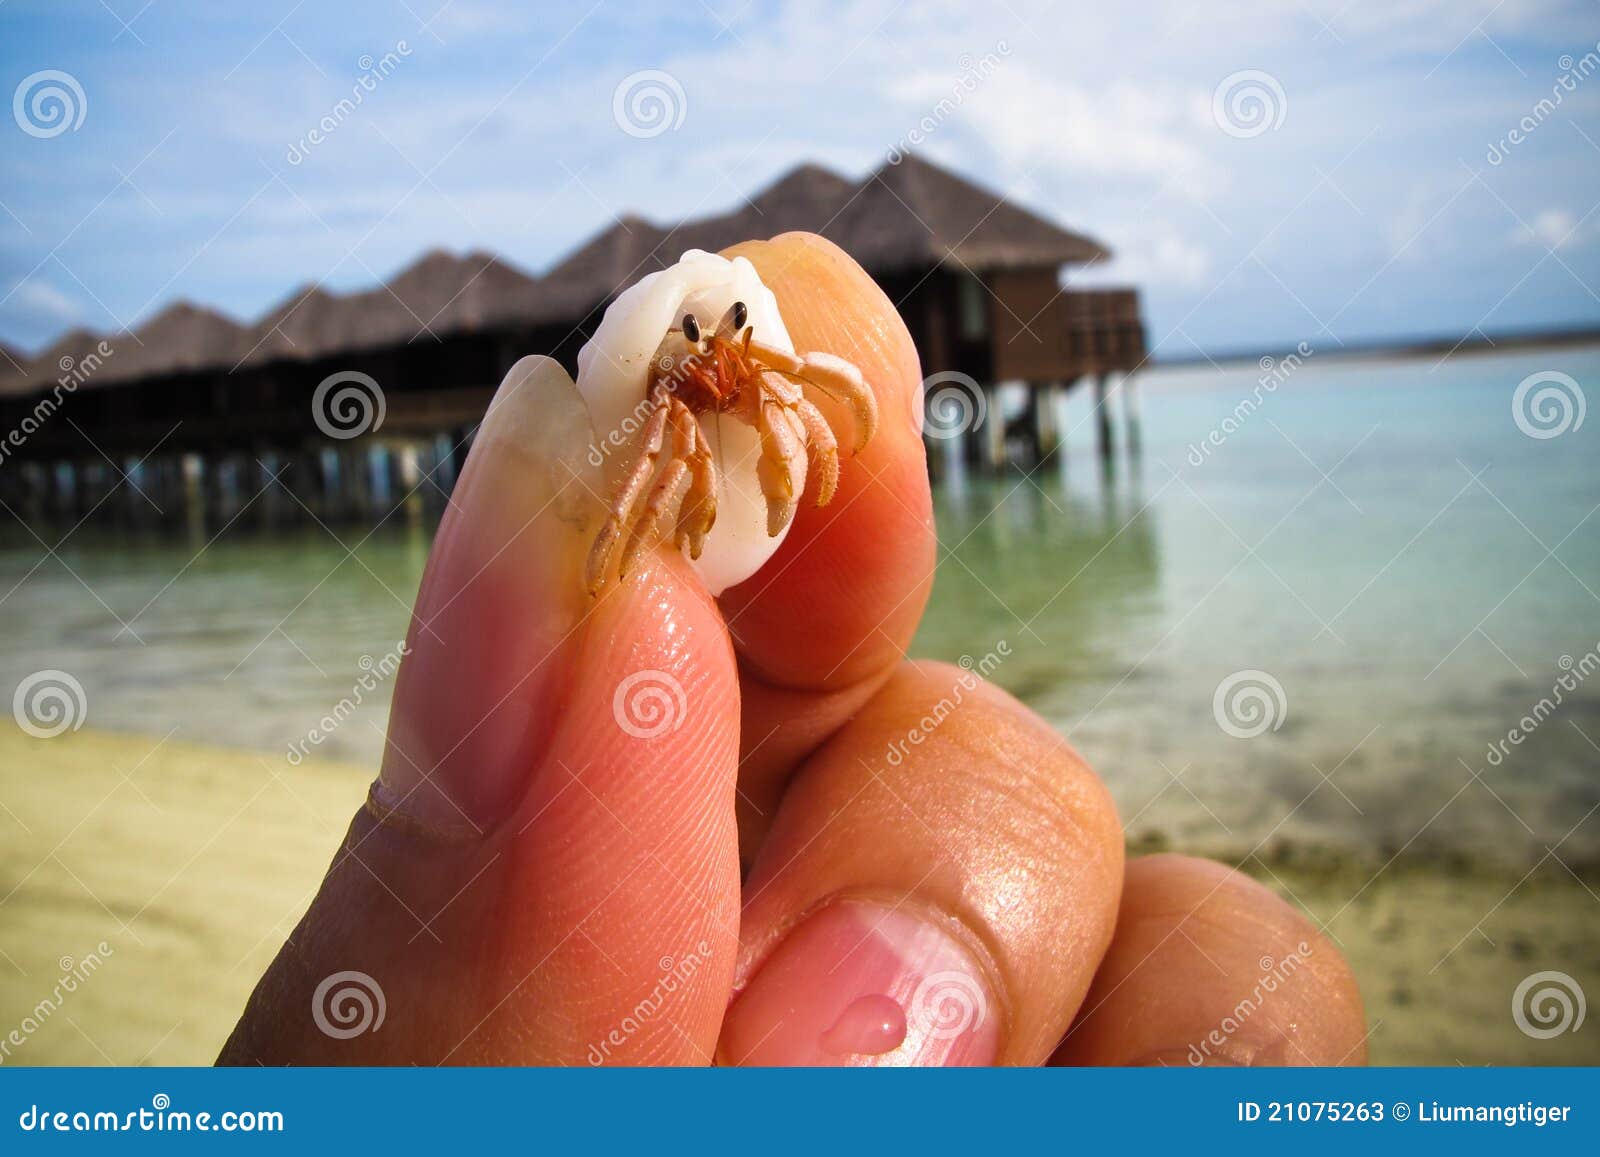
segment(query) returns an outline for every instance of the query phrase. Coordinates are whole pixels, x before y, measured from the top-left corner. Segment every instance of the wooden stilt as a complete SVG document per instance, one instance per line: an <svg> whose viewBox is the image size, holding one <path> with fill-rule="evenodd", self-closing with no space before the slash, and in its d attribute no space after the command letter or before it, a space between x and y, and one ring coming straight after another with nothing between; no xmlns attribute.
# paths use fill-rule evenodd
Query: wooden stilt
<svg viewBox="0 0 1600 1157"><path fill-rule="evenodd" d="M1110 464L1114 455L1114 448L1111 417L1107 396L1110 374L1101 373L1095 376L1095 409L1098 452L1103 463Z"/></svg>
<svg viewBox="0 0 1600 1157"><path fill-rule="evenodd" d="M395 473L397 481L397 500L404 509L406 521L410 525L420 525L424 511L424 497L421 492L420 445L412 440L407 440L394 448Z"/></svg>
<svg viewBox="0 0 1600 1157"><path fill-rule="evenodd" d="M998 384L989 384L982 387L985 397L985 415L982 424L975 432L981 440L984 467L987 472L993 474L1001 472L1005 465L1005 423L1001 407L1000 390Z"/></svg>
<svg viewBox="0 0 1600 1157"><path fill-rule="evenodd" d="M181 460L183 503L186 524L193 536L203 532L206 522L205 482L206 464L199 454L186 453Z"/></svg>
<svg viewBox="0 0 1600 1157"><path fill-rule="evenodd" d="M1054 382L1043 382L1035 387L1036 400L1035 435L1039 451L1039 464L1053 463L1060 453L1060 438L1058 409L1059 397L1059 385Z"/></svg>
<svg viewBox="0 0 1600 1157"><path fill-rule="evenodd" d="M1136 376L1130 372L1123 377L1120 387L1125 434L1129 454L1136 456L1141 452L1142 442L1141 419Z"/></svg>

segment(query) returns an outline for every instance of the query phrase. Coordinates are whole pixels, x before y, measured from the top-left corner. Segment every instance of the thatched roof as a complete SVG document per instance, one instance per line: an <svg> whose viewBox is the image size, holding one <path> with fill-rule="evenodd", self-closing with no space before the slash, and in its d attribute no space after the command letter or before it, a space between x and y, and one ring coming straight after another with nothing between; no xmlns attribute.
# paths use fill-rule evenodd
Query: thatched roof
<svg viewBox="0 0 1600 1157"><path fill-rule="evenodd" d="M84 356L96 350L103 336L83 328L75 328L60 336L48 347L30 359L22 359L22 372L16 373L8 364L0 373L0 395L25 393L55 381L79 363Z"/></svg>
<svg viewBox="0 0 1600 1157"><path fill-rule="evenodd" d="M106 340L114 353L85 385L126 380L159 374L194 371L234 362L243 352L246 329L230 318L212 309L181 301L168 307L129 334L109 336Z"/></svg>
<svg viewBox="0 0 1600 1157"><path fill-rule="evenodd" d="M742 241L803 229L829 237L875 275L927 268L945 261L980 272L997 268L1056 266L1106 259L1110 252L1094 240L1066 230L942 168L914 156L905 156L898 164L888 163L857 183L812 163L793 169L735 211L666 228L629 216L584 244L545 275L558 289L550 304L561 317L579 317L647 273L671 264L687 249L719 250Z"/></svg>
<svg viewBox="0 0 1600 1157"><path fill-rule="evenodd" d="M1096 261L1110 255L1097 241L1069 231L921 158L906 156L856 182L815 164L799 165L732 212L665 227L631 215L589 239L537 279L488 254L430 251L378 288L350 294L335 295L313 285L299 288L252 325L242 327L220 313L187 303L175 304L130 334L105 335L117 353L84 386L205 369L225 371L285 360L302 361L429 340L506 325L575 324L641 276L674 263L685 249L718 250L741 241L803 229L830 237L876 276L947 263L978 271ZM57 378L61 357L81 358L103 336L79 330L65 336L31 360L11 351L21 371L0 355L0 394L21 392Z"/></svg>

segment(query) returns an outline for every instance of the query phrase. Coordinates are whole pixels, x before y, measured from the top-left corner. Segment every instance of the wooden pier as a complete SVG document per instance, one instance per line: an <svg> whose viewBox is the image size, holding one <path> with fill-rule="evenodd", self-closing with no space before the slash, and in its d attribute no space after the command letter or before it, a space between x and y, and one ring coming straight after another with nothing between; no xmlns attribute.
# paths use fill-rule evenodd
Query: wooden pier
<svg viewBox="0 0 1600 1157"><path fill-rule="evenodd" d="M694 247L713 251L749 238L807 229L832 238L872 273L899 308L918 347L931 396L949 388L968 392L976 421L952 438L929 417L930 466L937 472L953 444L968 467L983 471L1037 467L1061 452L1060 402L1070 390L1093 388L1099 451L1108 463L1114 451L1111 393L1120 391L1127 450L1139 448L1134 374L1146 355L1137 291L1063 288L1064 269L1108 258L1108 250L927 162L908 156L855 182L813 165L794 170L732 213L667 227L630 217L592 238L539 278L486 254L429 253L381 287L348 296L301 288L250 326L191 303L177 303L128 333L70 332L31 359L0 348L0 502L26 525L243 526L373 523L397 513L424 520L440 513L492 392L509 366L526 353L548 353L575 370L576 353L616 292ZM346 412L329 411L329 399L343 391ZM1005 401L1020 392L1024 404L1008 416Z"/></svg>

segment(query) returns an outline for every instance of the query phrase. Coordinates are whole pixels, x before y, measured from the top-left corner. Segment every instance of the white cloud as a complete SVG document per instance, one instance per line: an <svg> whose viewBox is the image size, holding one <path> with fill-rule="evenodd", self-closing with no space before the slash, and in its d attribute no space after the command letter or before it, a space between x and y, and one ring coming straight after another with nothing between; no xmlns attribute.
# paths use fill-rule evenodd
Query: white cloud
<svg viewBox="0 0 1600 1157"><path fill-rule="evenodd" d="M1556 208L1549 208L1538 213L1531 222L1531 227L1534 237L1550 249L1560 249L1571 243L1577 224L1576 218L1567 210Z"/></svg>
<svg viewBox="0 0 1600 1157"><path fill-rule="evenodd" d="M11 291L7 308L42 323L64 326L80 320L84 314L81 303L36 276L23 281Z"/></svg>

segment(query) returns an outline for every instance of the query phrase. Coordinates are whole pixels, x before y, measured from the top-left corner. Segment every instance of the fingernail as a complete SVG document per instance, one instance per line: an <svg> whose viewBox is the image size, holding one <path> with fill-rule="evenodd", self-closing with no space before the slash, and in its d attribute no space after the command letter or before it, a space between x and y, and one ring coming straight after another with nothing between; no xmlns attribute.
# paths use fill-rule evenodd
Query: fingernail
<svg viewBox="0 0 1600 1157"><path fill-rule="evenodd" d="M552 359L529 357L514 365L493 397L436 536L420 588L393 699L384 762L372 795L373 812L454 837L479 835L516 807L562 707L567 662L588 604L581 573L583 557L598 525L602 484L588 457L594 439L587 412L568 374Z"/></svg>
<svg viewBox="0 0 1600 1157"><path fill-rule="evenodd" d="M984 970L970 951L942 928L910 910L857 901L835 902L805 919L776 948L732 1006L725 1023L721 1049L725 1059L739 1065L800 1066L973 1066L994 1064L1001 1036L1000 1012Z"/></svg>

